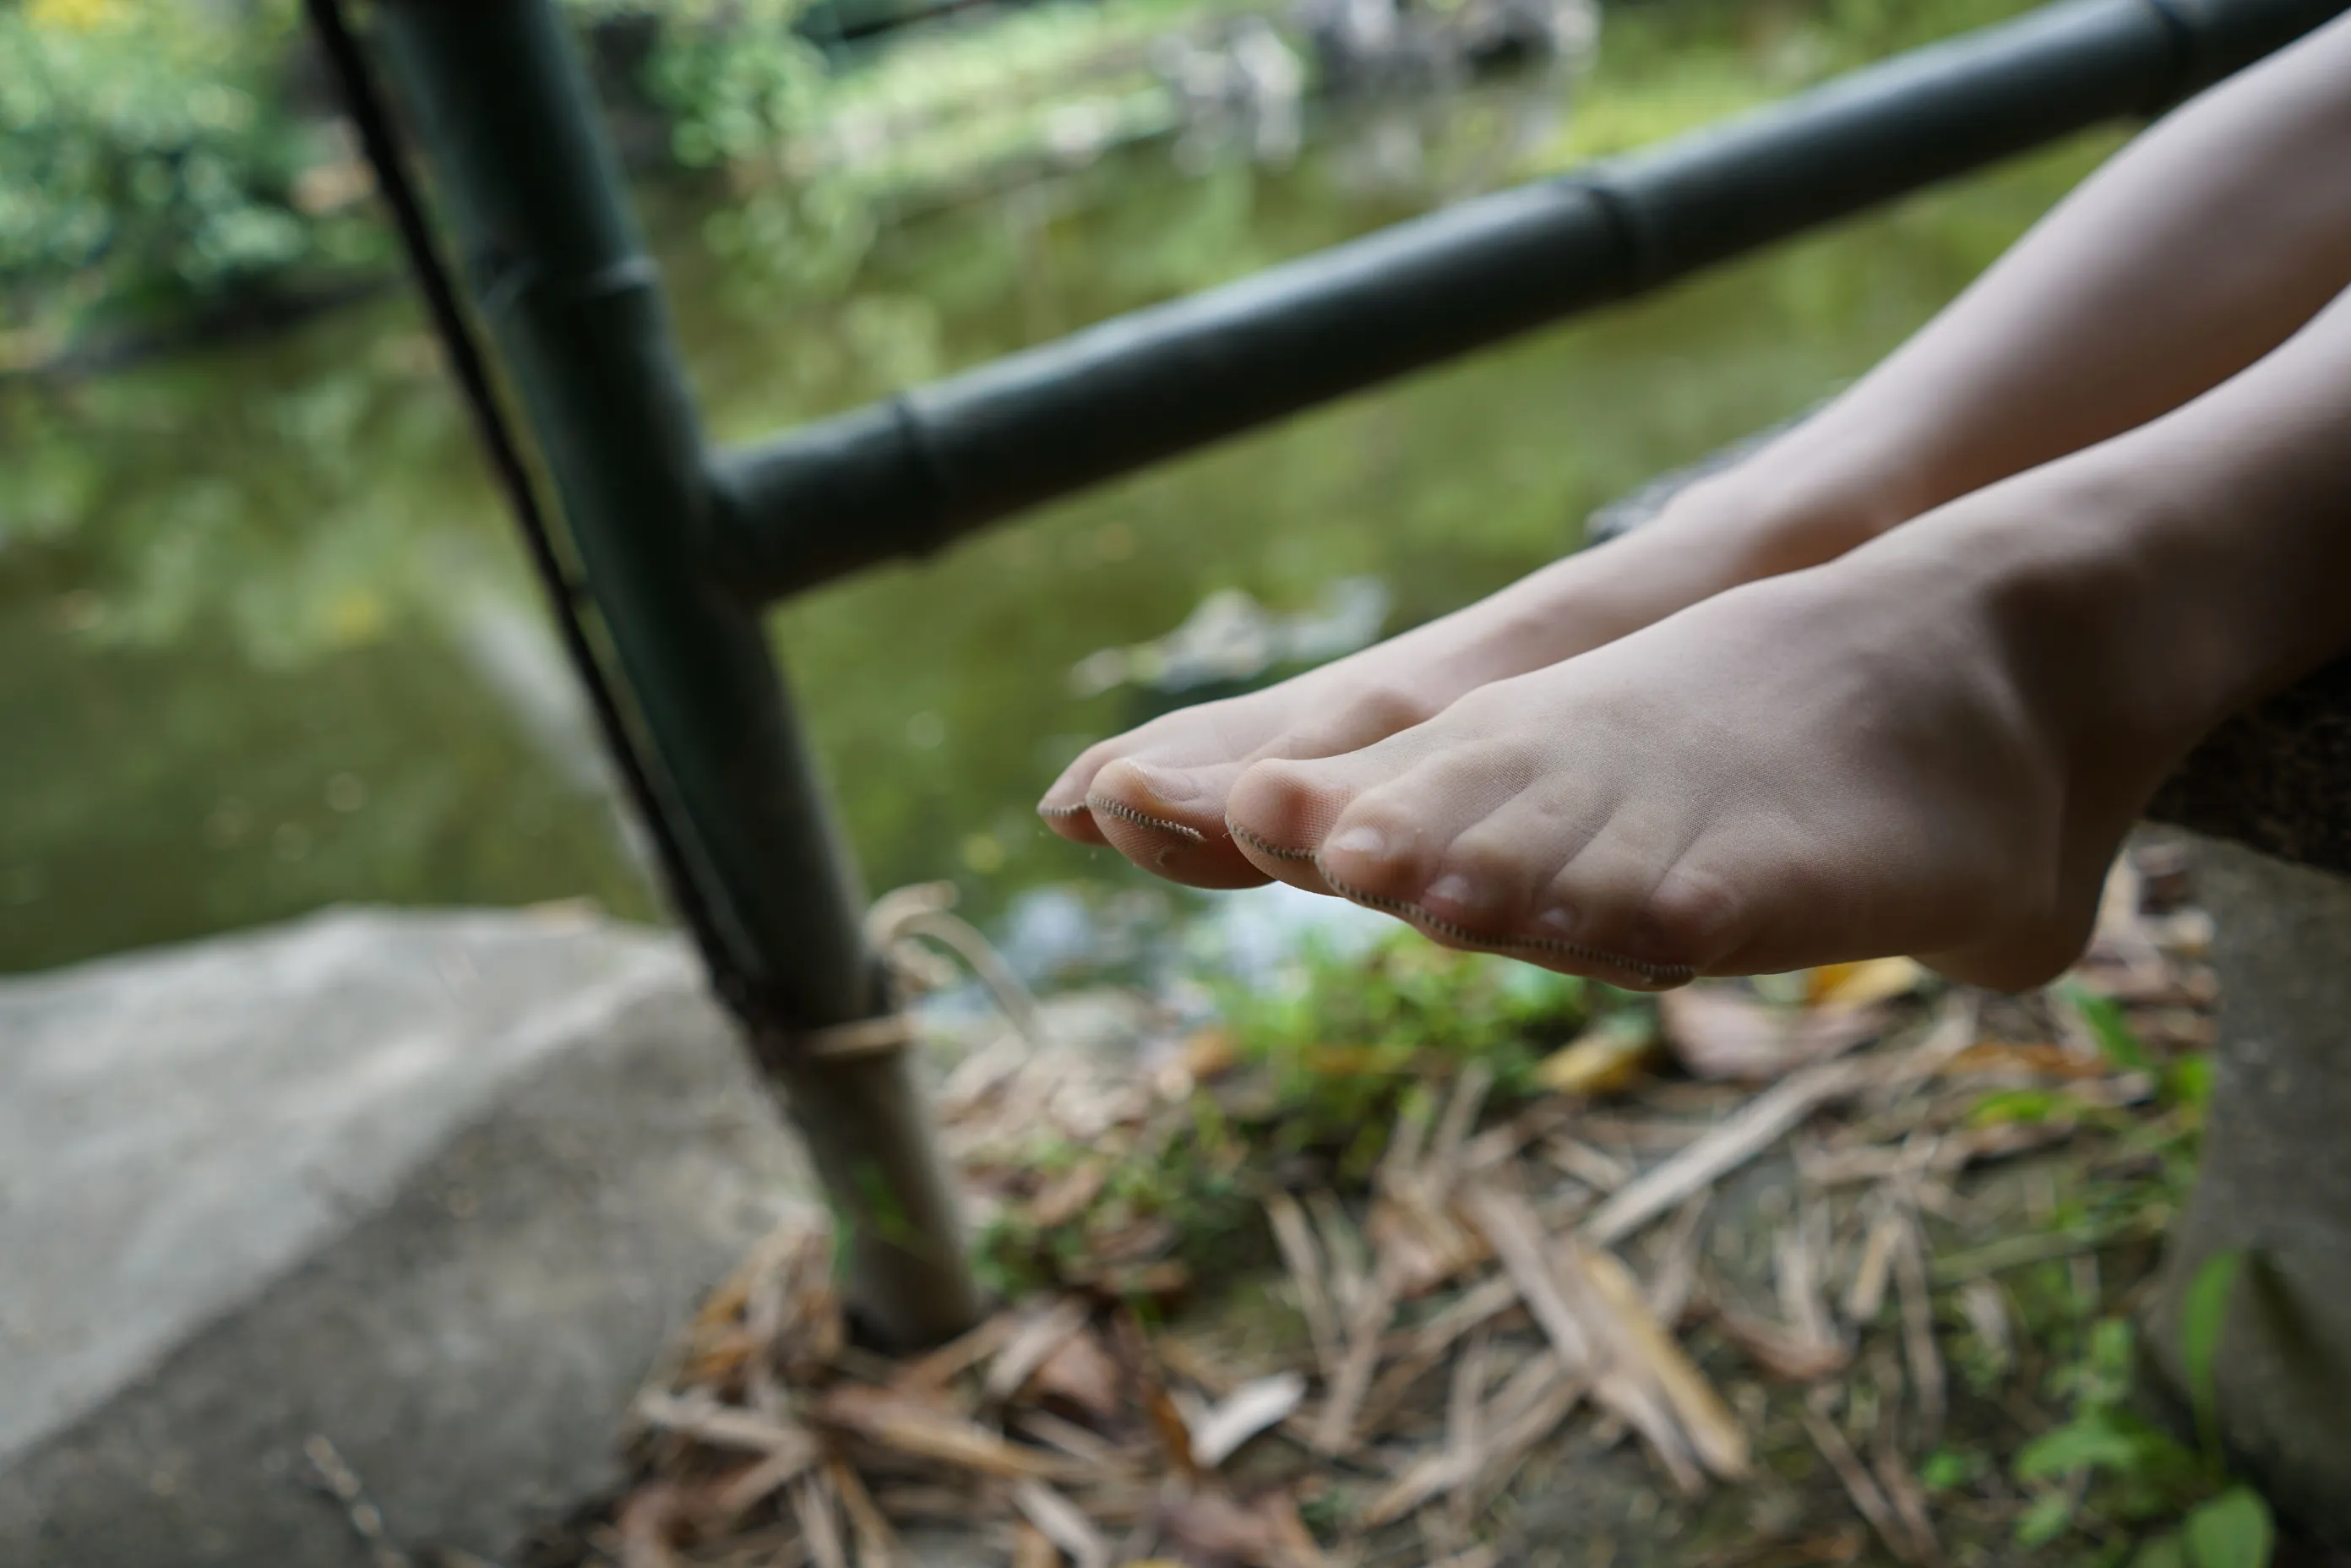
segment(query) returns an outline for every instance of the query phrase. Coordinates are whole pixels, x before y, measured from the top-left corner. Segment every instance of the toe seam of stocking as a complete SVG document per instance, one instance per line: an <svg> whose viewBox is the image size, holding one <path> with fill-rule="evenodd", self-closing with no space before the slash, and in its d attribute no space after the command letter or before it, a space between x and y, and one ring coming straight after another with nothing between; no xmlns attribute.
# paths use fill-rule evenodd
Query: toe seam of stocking
<svg viewBox="0 0 2351 1568"><path fill-rule="evenodd" d="M1248 829L1228 819L1227 829L1233 838L1271 858L1297 862L1312 862L1315 858L1314 852L1294 850L1274 844Z"/></svg>
<svg viewBox="0 0 2351 1568"><path fill-rule="evenodd" d="M1317 868L1325 882L1348 900L1394 915L1468 945L1500 950L1529 949L1552 953L1638 976L1655 988L1671 988L1687 984L1698 977L1695 966L1637 959L1591 945L1558 938L1533 936L1503 936L1476 931L1435 915L1413 902L1374 894L1333 876L1317 862Z"/></svg>
<svg viewBox="0 0 2351 1568"><path fill-rule="evenodd" d="M1502 936L1479 932L1437 915L1416 903L1373 894L1330 873L1316 852L1275 845L1246 828L1228 821L1228 831L1236 840L1269 857L1296 862L1311 862L1325 883L1350 901L1393 915L1467 945L1501 950L1519 948L1553 953L1641 977L1653 987L1665 989L1686 984L1696 978L1696 967L1637 959L1588 944L1540 936Z"/></svg>
<svg viewBox="0 0 2351 1568"><path fill-rule="evenodd" d="M1108 813L1135 825L1174 834L1195 843L1204 843L1207 836L1199 831L1184 823L1149 815L1122 802L1103 797L1089 795L1081 809Z"/></svg>

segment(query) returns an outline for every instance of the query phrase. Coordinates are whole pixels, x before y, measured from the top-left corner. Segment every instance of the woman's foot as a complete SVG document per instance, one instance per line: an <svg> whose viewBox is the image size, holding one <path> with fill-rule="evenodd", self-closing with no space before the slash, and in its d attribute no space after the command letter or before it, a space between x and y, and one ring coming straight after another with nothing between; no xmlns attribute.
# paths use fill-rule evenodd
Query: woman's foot
<svg viewBox="0 0 2351 1568"><path fill-rule="evenodd" d="M1815 476L1825 471L1859 472L1806 450L1802 430L1737 469L1697 482L1635 535L1553 564L1475 605L1267 690L1182 709L1089 748L1062 773L1038 807L1054 831L1080 842L1108 843L1147 870L1199 887L1237 887L1264 883L1267 873L1237 849L1227 827L1228 793L1247 768L1267 759L1309 760L1351 754L1432 718L1470 691L1586 653L1734 584L1820 562L1909 514L1856 486L1834 493Z"/></svg>
<svg viewBox="0 0 2351 1568"><path fill-rule="evenodd" d="M2175 607L2188 583L2145 543L2129 497L2064 464L1978 493L1823 567L1734 589L1580 658L1477 688L1426 723L1343 757L1256 763L1232 787L1229 827L1244 855L1266 874L1394 912L1449 945L1500 949L1553 967L1651 988L1705 974L1769 972L1892 952L1915 953L1952 977L2002 988L2038 983L2069 964L2086 937L2105 872L2123 835L2163 776L2221 713Z"/></svg>

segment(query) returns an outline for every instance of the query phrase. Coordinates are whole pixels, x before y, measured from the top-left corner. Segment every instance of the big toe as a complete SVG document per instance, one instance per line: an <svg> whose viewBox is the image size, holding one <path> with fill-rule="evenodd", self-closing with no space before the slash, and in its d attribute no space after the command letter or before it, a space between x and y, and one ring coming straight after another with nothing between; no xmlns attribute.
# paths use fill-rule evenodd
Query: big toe
<svg viewBox="0 0 2351 1568"><path fill-rule="evenodd" d="M1268 878L1237 850L1224 821L1227 789L1239 769L1231 766L1186 770L1120 758L1096 772L1084 799L1091 821L1103 841L1141 867L1173 881L1205 888L1236 888L1260 884Z"/></svg>

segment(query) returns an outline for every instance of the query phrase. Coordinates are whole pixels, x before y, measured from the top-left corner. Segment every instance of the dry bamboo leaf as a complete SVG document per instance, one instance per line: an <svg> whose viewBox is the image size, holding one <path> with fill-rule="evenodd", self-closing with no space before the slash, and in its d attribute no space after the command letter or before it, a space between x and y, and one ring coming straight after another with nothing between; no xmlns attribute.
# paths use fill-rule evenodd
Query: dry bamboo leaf
<svg viewBox="0 0 2351 1568"><path fill-rule="evenodd" d="M1701 1079L1758 1081L1777 1078L1800 1066L1840 1054L1884 1031L1883 1009L1842 1007L1808 1010L1775 1005L1732 983L1701 983L1659 996L1659 1016L1664 1036L1678 1061Z"/></svg>
<svg viewBox="0 0 2351 1568"><path fill-rule="evenodd" d="M1481 1240L1428 1201L1423 1181L1410 1179L1388 1183L1375 1195L1365 1231L1375 1253L1374 1270L1390 1280L1399 1299L1410 1300L1439 1286L1485 1256Z"/></svg>
<svg viewBox="0 0 2351 1568"><path fill-rule="evenodd" d="M1538 1064L1534 1076L1541 1086L1561 1095L1598 1096L1620 1092L1640 1080L1658 1050L1657 1031L1647 1019L1630 1011L1613 1013Z"/></svg>
<svg viewBox="0 0 2351 1568"><path fill-rule="evenodd" d="M1456 1457L1465 1471L1475 1469L1480 1458L1479 1417L1489 1363L1489 1334L1482 1328L1473 1334L1457 1361L1447 1399L1447 1449Z"/></svg>
<svg viewBox="0 0 2351 1568"><path fill-rule="evenodd" d="M983 1474L1014 1478L1057 1479L1071 1473L1072 1466L1060 1457L1013 1444L976 1424L893 1391L846 1383L827 1391L816 1400L813 1414L820 1422L855 1434L888 1450Z"/></svg>
<svg viewBox="0 0 2351 1568"><path fill-rule="evenodd" d="M1437 1124L1426 1165L1439 1191L1449 1186L1458 1171L1462 1147L1473 1128L1494 1079L1491 1071L1483 1061L1472 1061L1459 1076Z"/></svg>
<svg viewBox="0 0 2351 1568"><path fill-rule="evenodd" d="M1490 1186L1479 1186L1464 1196L1465 1209L1487 1237L1562 1364L1579 1370L1593 1364L1591 1334L1583 1317L1570 1303L1562 1289L1562 1275L1551 1262L1538 1219L1523 1199ZM1593 1384L1593 1396L1621 1412L1640 1429L1678 1487L1690 1490L1703 1484L1682 1433L1658 1393L1638 1373L1604 1366ZM1583 1277L1578 1270L1574 1275L1580 1288Z"/></svg>
<svg viewBox="0 0 2351 1568"><path fill-rule="evenodd" d="M821 1471L795 1479L787 1490L810 1559L816 1568L849 1568L831 1488L825 1486Z"/></svg>
<svg viewBox="0 0 2351 1568"><path fill-rule="evenodd" d="M1460 1487L1473 1479L1478 1472L1463 1464L1463 1457L1448 1446L1417 1454L1393 1474L1389 1486L1373 1499L1364 1509L1360 1521L1364 1528L1377 1529L1403 1519L1431 1500Z"/></svg>
<svg viewBox="0 0 2351 1568"><path fill-rule="evenodd" d="M1321 1253L1302 1209L1290 1194L1278 1192L1268 1196L1264 1203L1271 1229L1293 1284L1317 1358L1326 1379L1334 1379L1342 1355L1338 1323L1326 1291Z"/></svg>
<svg viewBox="0 0 2351 1568"><path fill-rule="evenodd" d="M1247 1382L1190 1425L1193 1458L1204 1469L1215 1469L1255 1436L1279 1424L1298 1408L1305 1392L1305 1379L1296 1372L1287 1372Z"/></svg>
<svg viewBox="0 0 2351 1568"><path fill-rule="evenodd" d="M1851 1093L1873 1078L1875 1065L1867 1061L1835 1061L1804 1069L1774 1086L1665 1163L1616 1192L1583 1224L1583 1234L1594 1245L1612 1246L1686 1198L1761 1154L1823 1104Z"/></svg>
<svg viewBox="0 0 2351 1568"><path fill-rule="evenodd" d="M998 1354L1018 1331L1022 1320L1019 1314L1009 1311L997 1313L957 1338L915 1359L904 1364L892 1382L906 1389L942 1387L963 1372Z"/></svg>
<svg viewBox="0 0 2351 1568"><path fill-rule="evenodd" d="M1589 1365L1593 1356L1588 1334L1565 1301L1551 1265L1539 1221L1524 1200L1490 1186L1479 1185L1463 1195L1463 1208L1484 1235L1530 1312L1567 1368L1579 1371Z"/></svg>
<svg viewBox="0 0 2351 1568"><path fill-rule="evenodd" d="M1331 1383L1311 1444L1317 1451L1330 1456L1349 1451L1355 1441L1355 1419L1369 1387L1394 1311L1395 1296L1391 1281L1384 1275L1376 1275L1367 1283L1359 1307L1349 1324L1349 1337L1344 1355Z"/></svg>
<svg viewBox="0 0 2351 1568"><path fill-rule="evenodd" d="M1245 1509L1224 1493L1213 1490L1175 1494L1164 1500L1155 1519L1162 1535L1177 1549L1178 1558L1188 1563L1279 1563L1280 1542L1270 1521L1255 1510Z"/></svg>
<svg viewBox="0 0 2351 1568"><path fill-rule="evenodd" d="M1026 1521L1016 1521L1013 1530L1012 1568L1062 1568L1062 1556L1048 1536Z"/></svg>
<svg viewBox="0 0 2351 1568"><path fill-rule="evenodd" d="M1380 1430L1414 1383L1434 1367L1456 1341L1473 1329L1519 1305L1518 1290L1507 1276L1490 1278L1467 1291L1386 1349L1391 1360L1364 1399L1359 1419L1365 1430Z"/></svg>
<svg viewBox="0 0 2351 1568"><path fill-rule="evenodd" d="M1766 1373L1781 1380L1796 1383L1810 1383L1843 1371L1851 1363L1851 1352L1843 1343L1815 1340L1726 1305L1716 1308L1716 1323L1726 1338L1748 1354Z"/></svg>
<svg viewBox="0 0 2351 1568"><path fill-rule="evenodd" d="M1719 1479L1740 1480L1749 1473L1750 1459L1747 1437L1735 1415L1651 1312L1633 1276L1616 1258L1600 1249L1572 1246L1570 1259L1582 1269L1595 1295L1614 1317L1621 1348L1636 1358L1662 1391L1700 1462Z"/></svg>
<svg viewBox="0 0 2351 1568"><path fill-rule="evenodd" d="M1384 1187L1395 1180L1410 1176L1420 1168L1421 1156L1431 1122L1425 1096L1405 1095L1374 1173L1374 1187Z"/></svg>
<svg viewBox="0 0 2351 1568"><path fill-rule="evenodd" d="M1112 1161L1098 1159L1082 1161L1048 1184L1028 1206L1027 1218L1038 1228L1050 1229L1078 1218L1100 1194L1113 1168Z"/></svg>
<svg viewBox="0 0 2351 1568"><path fill-rule="evenodd" d="M734 1406L726 1406L705 1395L676 1396L650 1392L640 1396L632 1409L632 1418L647 1428L684 1436L712 1447L762 1454L804 1456L804 1462L814 1462L815 1439L804 1428Z"/></svg>
<svg viewBox="0 0 2351 1568"><path fill-rule="evenodd" d="M1658 1265L1644 1294L1651 1312L1668 1331L1681 1323L1695 1292L1703 1222L1711 1200L1711 1193L1703 1190L1684 1200L1660 1246Z"/></svg>
<svg viewBox="0 0 2351 1568"><path fill-rule="evenodd" d="M1594 1381L1592 1393L1595 1402L1625 1418L1643 1437L1648 1452L1658 1463L1677 1490L1686 1496L1695 1496L1705 1489L1705 1478L1688 1441L1659 1388L1638 1366L1615 1364L1604 1369Z"/></svg>
<svg viewBox="0 0 2351 1568"><path fill-rule="evenodd" d="M1012 1397L1061 1345L1083 1330L1092 1310L1087 1302L1078 1297L1065 1297L1022 1322L990 1364L984 1386L986 1400L998 1405Z"/></svg>
<svg viewBox="0 0 2351 1568"><path fill-rule="evenodd" d="M1322 1245L1322 1256L1327 1259L1331 1292L1340 1320L1348 1320L1359 1310L1370 1275L1369 1257L1362 1234L1345 1212L1335 1195L1323 1187L1308 1192L1304 1205Z"/></svg>
<svg viewBox="0 0 2351 1568"><path fill-rule="evenodd" d="M1040 1481L1025 1480L1016 1483L1011 1496L1022 1514L1071 1558L1076 1568L1111 1568L1111 1543L1074 1503Z"/></svg>
<svg viewBox="0 0 2351 1568"><path fill-rule="evenodd" d="M668 1538L678 1519L681 1505L678 1491L671 1483L655 1481L636 1488L622 1503L616 1515L615 1527L620 1539L622 1568L684 1568Z"/></svg>
<svg viewBox="0 0 2351 1568"><path fill-rule="evenodd" d="M1844 1320L1858 1329L1875 1321L1882 1308L1890 1278L1894 1255L1908 1225L1900 1210L1889 1207L1877 1215L1869 1228L1843 1307Z"/></svg>
<svg viewBox="0 0 2351 1568"><path fill-rule="evenodd" d="M1105 1423L1116 1416L1122 1406L1122 1373L1092 1329L1081 1328L1061 1343L1029 1379L1025 1388L1029 1396L1039 1401L1057 1399Z"/></svg>
<svg viewBox="0 0 2351 1568"><path fill-rule="evenodd" d="M1909 957L1890 957L1823 966L1807 973L1807 999L1810 1005L1855 1007L1896 999L1918 989L1929 977L1925 967Z"/></svg>
<svg viewBox="0 0 2351 1568"><path fill-rule="evenodd" d="M1906 1359L1918 1403L1923 1443L1931 1444L1938 1440L1947 1409L1946 1373L1934 1333L1933 1305L1923 1241L1917 1220L1906 1215L1903 1233L1894 1250L1894 1270L1899 1299Z"/></svg>
<svg viewBox="0 0 2351 1568"><path fill-rule="evenodd" d="M1489 1435L1485 1467L1469 1481L1472 1497L1490 1497L1507 1482L1531 1447L1546 1438L1573 1410L1588 1390L1584 1379L1570 1374L1553 1353L1530 1358L1496 1396L1481 1423Z"/></svg>
<svg viewBox="0 0 2351 1568"><path fill-rule="evenodd" d="M1799 1223L1781 1228L1774 1239L1774 1270L1781 1311L1789 1329L1800 1339L1824 1346L1843 1343L1821 1292L1826 1242L1818 1220L1826 1217L1814 1208Z"/></svg>
<svg viewBox="0 0 2351 1568"><path fill-rule="evenodd" d="M1288 1492L1275 1492L1259 1500L1258 1512L1266 1519L1284 1568L1329 1568L1329 1562L1300 1516L1294 1499Z"/></svg>
<svg viewBox="0 0 2351 1568"><path fill-rule="evenodd" d="M1939 1563L1944 1556L1935 1532L1924 1490L1891 1445L1886 1445L1875 1455L1873 1469L1896 1517L1909 1538L1917 1561L1926 1563ZM1890 1433L1890 1422L1880 1428Z"/></svg>
<svg viewBox="0 0 2351 1568"><path fill-rule="evenodd" d="M1602 1194L1612 1193L1632 1179L1636 1173L1634 1166L1578 1140L1561 1134L1545 1141L1544 1154L1555 1166Z"/></svg>
<svg viewBox="0 0 2351 1568"><path fill-rule="evenodd" d="M720 1527L747 1512L811 1467L819 1454L814 1443L799 1449L773 1453L739 1471L726 1481L713 1494L710 1524Z"/></svg>
<svg viewBox="0 0 2351 1568"><path fill-rule="evenodd" d="M1835 1424L1807 1404L1802 1417L1813 1440L1844 1486L1855 1506L1897 1560L1907 1564L1919 1562L1916 1549L1883 1492Z"/></svg>
<svg viewBox="0 0 2351 1568"><path fill-rule="evenodd" d="M1197 1485L1201 1474L1192 1457L1190 1428L1169 1396L1152 1343L1131 1308L1123 1305L1115 1310L1112 1318L1117 1352L1134 1381L1136 1392L1161 1450L1162 1457L1182 1484Z"/></svg>
<svg viewBox="0 0 2351 1568"><path fill-rule="evenodd" d="M851 1523L858 1568L893 1568L900 1549L894 1533L853 1469L837 1458L827 1463L825 1473Z"/></svg>
<svg viewBox="0 0 2351 1568"><path fill-rule="evenodd" d="M1083 1427L1043 1410L1027 1408L1012 1411L1009 1419L1024 1433L1098 1471L1110 1472L1125 1469L1129 1462L1109 1440Z"/></svg>

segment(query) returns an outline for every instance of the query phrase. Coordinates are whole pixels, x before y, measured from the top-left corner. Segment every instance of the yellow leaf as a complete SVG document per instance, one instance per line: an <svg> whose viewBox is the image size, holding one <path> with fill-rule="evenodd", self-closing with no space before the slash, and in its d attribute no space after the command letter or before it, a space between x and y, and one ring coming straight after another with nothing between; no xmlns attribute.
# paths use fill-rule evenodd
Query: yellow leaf
<svg viewBox="0 0 2351 1568"><path fill-rule="evenodd" d="M1900 956L1823 966L1808 972L1807 1000L1814 1005L1856 1008L1899 998L1916 990L1927 978L1927 970L1913 958Z"/></svg>
<svg viewBox="0 0 2351 1568"><path fill-rule="evenodd" d="M1623 1091L1640 1078L1657 1047L1656 1027L1646 1015L1628 1012L1612 1015L1540 1063L1535 1070L1536 1080L1545 1088L1557 1092L1601 1095Z"/></svg>

